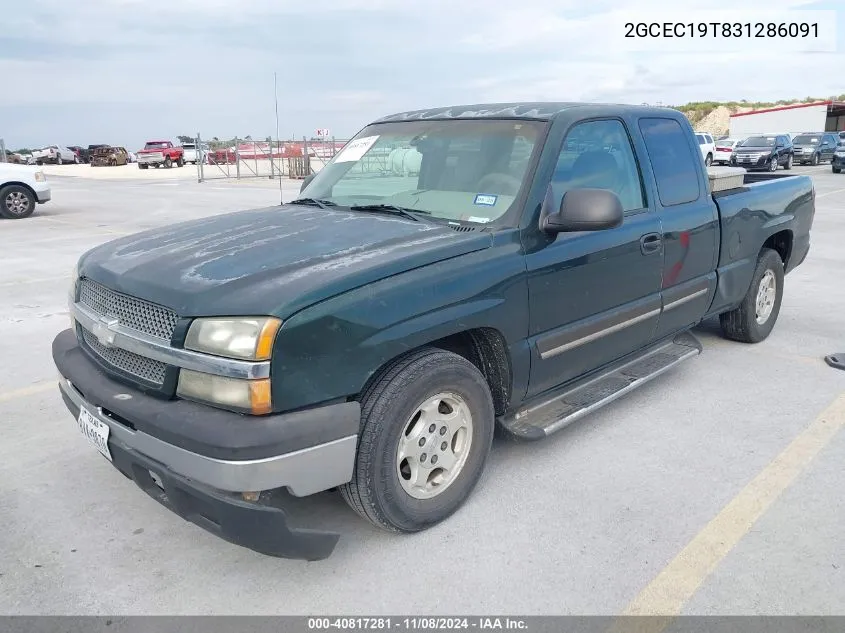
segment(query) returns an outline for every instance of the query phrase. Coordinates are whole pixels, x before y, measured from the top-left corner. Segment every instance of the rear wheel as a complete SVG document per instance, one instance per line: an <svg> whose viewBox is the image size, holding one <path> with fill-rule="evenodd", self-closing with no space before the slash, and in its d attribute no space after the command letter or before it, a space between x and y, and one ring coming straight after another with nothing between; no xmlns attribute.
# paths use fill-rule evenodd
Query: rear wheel
<svg viewBox="0 0 845 633"><path fill-rule="evenodd" d="M144 170L148 169L148 165L147 164L143 164L139 163L138 165L139 169L144 169Z"/></svg>
<svg viewBox="0 0 845 633"><path fill-rule="evenodd" d="M771 332L778 317L783 294L784 272L783 263L779 254L772 249L763 249L758 258L756 269L749 288L740 306L729 312L720 315L720 324L725 337L731 340L748 343L757 343L767 338Z"/></svg>
<svg viewBox="0 0 845 633"><path fill-rule="evenodd" d="M19 185L10 185L0 189L0 216L9 219L19 219L27 217L33 213L36 202L34 195L29 189Z"/></svg>
<svg viewBox="0 0 845 633"><path fill-rule="evenodd" d="M787 161L784 167L785 170L791 170L791 169L793 165L793 156L794 155L790 154L787 159Z"/></svg>
<svg viewBox="0 0 845 633"><path fill-rule="evenodd" d="M712 164L713 160L712 154L708 154L705 160L705 165L709 167Z"/></svg>
<svg viewBox="0 0 845 633"><path fill-rule="evenodd" d="M495 428L494 408L489 388L483 376L473 364L459 355L434 348L427 348L412 353L388 366L363 395L361 428L355 466L352 480L339 488L344 500L361 516L382 529L398 532L417 532L432 526L454 513L472 492L481 476L490 450Z"/></svg>

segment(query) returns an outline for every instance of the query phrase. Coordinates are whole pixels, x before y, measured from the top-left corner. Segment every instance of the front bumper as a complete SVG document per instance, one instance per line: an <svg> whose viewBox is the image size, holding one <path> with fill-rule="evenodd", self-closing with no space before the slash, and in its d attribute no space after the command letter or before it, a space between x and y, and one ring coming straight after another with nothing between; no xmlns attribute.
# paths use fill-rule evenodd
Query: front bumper
<svg viewBox="0 0 845 633"><path fill-rule="evenodd" d="M49 186L40 182L39 185L35 190L37 202L41 204L51 201L51 190Z"/></svg>
<svg viewBox="0 0 845 633"><path fill-rule="evenodd" d="M164 155L160 153L153 154L137 154L137 163L142 164L159 164L164 162Z"/></svg>
<svg viewBox="0 0 845 633"><path fill-rule="evenodd" d="M261 502L243 502L241 491L257 492L286 488L295 496L305 496L340 485L352 479L360 411L358 403L342 403L301 412L252 418L181 400L161 400L112 381L82 352L72 331L66 330L53 341L53 357L61 377L59 385L62 396L73 416L78 418L81 406L109 429L108 445L115 466L149 494L182 517L230 541L268 555L315 560L329 556L339 538L338 534L288 528L284 510ZM159 488L149 471L154 472L162 484ZM278 449L280 442L291 447L288 451ZM255 452L273 449L270 455ZM183 436L193 430L193 439ZM205 446L201 453L194 446ZM216 437L215 446L207 446Z"/></svg>

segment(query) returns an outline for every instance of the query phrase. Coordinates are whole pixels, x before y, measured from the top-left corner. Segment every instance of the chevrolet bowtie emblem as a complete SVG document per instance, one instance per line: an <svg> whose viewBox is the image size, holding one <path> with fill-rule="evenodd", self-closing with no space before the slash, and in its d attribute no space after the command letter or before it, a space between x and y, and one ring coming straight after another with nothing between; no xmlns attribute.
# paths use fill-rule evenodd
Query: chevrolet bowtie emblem
<svg viewBox="0 0 845 633"><path fill-rule="evenodd" d="M115 318L101 316L94 324L93 329L93 333L101 344L106 347L111 347L114 342L116 332L115 331L119 321Z"/></svg>

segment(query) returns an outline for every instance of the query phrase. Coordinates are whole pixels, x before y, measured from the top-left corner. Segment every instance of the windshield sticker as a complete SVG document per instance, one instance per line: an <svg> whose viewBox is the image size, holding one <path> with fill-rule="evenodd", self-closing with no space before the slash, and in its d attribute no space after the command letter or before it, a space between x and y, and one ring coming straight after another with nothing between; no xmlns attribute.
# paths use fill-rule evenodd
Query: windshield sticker
<svg viewBox="0 0 845 633"><path fill-rule="evenodd" d="M487 223L491 220L488 218L474 216L470 216L466 218L466 222L467 221L475 223Z"/></svg>
<svg viewBox="0 0 845 633"><path fill-rule="evenodd" d="M360 160L373 145L380 136L376 135L375 136L363 137L350 142L336 157L335 162L352 162Z"/></svg>
<svg viewBox="0 0 845 633"><path fill-rule="evenodd" d="M497 195L487 194L478 194L475 196L474 203L475 205L488 206L495 206L497 199Z"/></svg>

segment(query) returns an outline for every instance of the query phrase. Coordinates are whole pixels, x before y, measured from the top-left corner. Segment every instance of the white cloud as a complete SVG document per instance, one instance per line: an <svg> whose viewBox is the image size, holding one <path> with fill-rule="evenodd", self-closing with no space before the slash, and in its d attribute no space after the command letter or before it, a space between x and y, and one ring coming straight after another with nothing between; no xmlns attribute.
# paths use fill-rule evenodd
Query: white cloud
<svg viewBox="0 0 845 633"><path fill-rule="evenodd" d="M206 136L250 133L261 136L273 131L272 72L279 71L282 125L299 135L317 127L329 127L340 135L353 133L370 119L398 110L461 103L524 100L572 100L675 103L709 99L775 99L842 92L840 77L845 54L793 54L777 43L762 51L738 53L722 48L695 52L633 52L618 31L620 6L633 7L638 16L682 17L697 9L724 16L738 4L733 0L689 0L669 6L664 0L637 0L623 5L616 0L521 0L437 0L402 2L391 0L92 0L81 2L27 0L3 8L4 29L0 36L0 73L6 85L26 86L25 90L5 90L0 109L7 143L36 144L92 136L132 145L147 136L201 131ZM811 0L769 0L759 18L778 10L807 7Z"/></svg>

